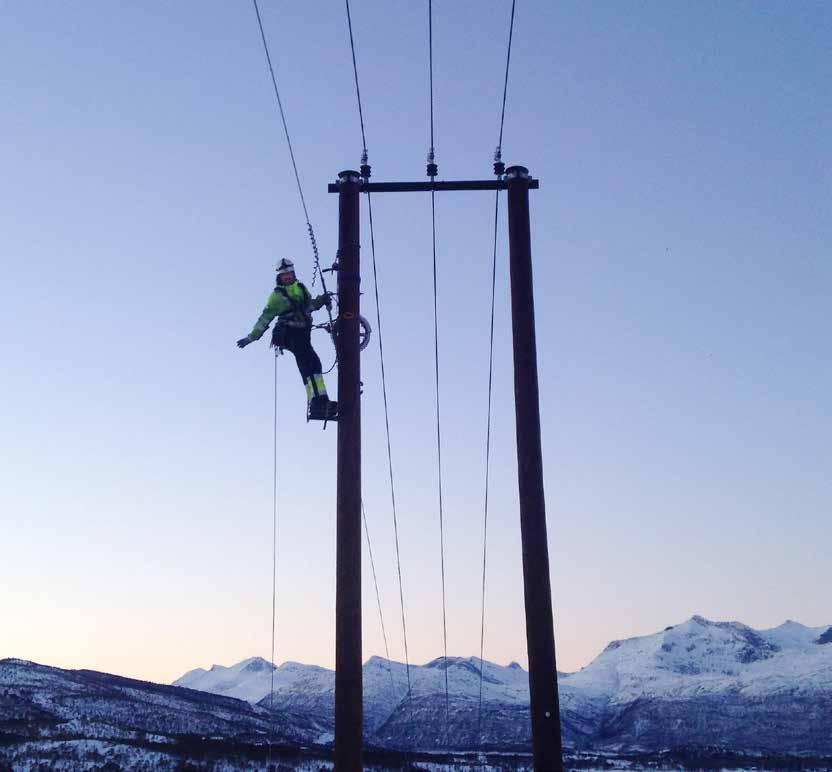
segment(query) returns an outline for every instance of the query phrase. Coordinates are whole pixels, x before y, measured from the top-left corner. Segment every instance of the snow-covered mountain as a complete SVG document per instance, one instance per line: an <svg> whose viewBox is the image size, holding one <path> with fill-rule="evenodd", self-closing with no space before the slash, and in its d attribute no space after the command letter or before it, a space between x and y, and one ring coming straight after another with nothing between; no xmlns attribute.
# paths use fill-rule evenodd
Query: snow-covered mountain
<svg viewBox="0 0 832 772"><path fill-rule="evenodd" d="M611 643L592 663L577 673L559 674L562 728L567 749L585 759L601 754L654 760L669 751L686 760L708 758L714 747L721 767L725 753L766 754L769 768L785 768L779 761L787 756L813 754L822 759L811 768L832 768L832 627L809 628L791 621L771 630L755 630L736 622L712 622L697 616L655 634ZM328 768L327 749L333 738L334 673L324 668L289 662L275 668L259 657L231 666L192 670L172 685L159 685L91 671L68 671L13 659L0 660L0 769L81 768L178 769L185 763L208 769L254 769L263 768L268 742L290 768ZM392 749L435 761L441 749L455 766L465 762L462 752L527 753L530 747L528 673L515 663L503 666L473 658L441 658L409 670L401 664L373 656L364 666L366 758L377 760L366 768L385 769ZM480 709L480 668L482 672L482 713ZM445 676L449 684L449 702L445 698Z"/></svg>
<svg viewBox="0 0 832 772"><path fill-rule="evenodd" d="M576 673L558 674L565 741L576 748L656 749L689 744L720 745L741 750L771 752L832 751L832 627L809 628L791 621L770 630L755 630L738 622L713 622L698 616L652 635L613 642L589 665ZM373 657L364 665L365 727L368 740L384 747L430 749L491 747L526 748L530 743L528 713L528 675L516 662L506 666L483 662L483 714L479 713L480 659L443 658L410 669L411 696L408 700L408 674L404 664ZM328 741L332 725L334 673L323 668L289 662L273 670L269 662L254 658L231 666L192 671L174 683L196 689L244 698L255 704L307 717L325 730L316 740ZM448 675L450 701L446 723L445 669Z"/></svg>
<svg viewBox="0 0 832 772"><path fill-rule="evenodd" d="M597 717L597 730L589 739L592 746L618 749L653 748L708 744L762 752L832 752L832 627L809 628L791 621L770 630L756 630L737 622L713 622L698 616L653 635L612 642L587 668L559 678L562 708Z"/></svg>
<svg viewBox="0 0 832 772"><path fill-rule="evenodd" d="M184 762L197 758L232 761L237 748L263 749L253 754L253 766L231 766L226 768L262 769L267 740L282 748L301 746L320 729L305 717L274 713L237 699L86 670L70 671L16 659L0 659L0 770L81 769L182 769Z"/></svg>
<svg viewBox="0 0 832 772"><path fill-rule="evenodd" d="M694 696L731 690L751 696L768 695L782 691L808 693L832 690L832 646L824 645L832 641L832 628L809 628L791 621L773 629L758 631L737 622L712 622L700 616L695 616L683 624L669 627L657 634L612 642L590 665L578 672L563 677L562 683L590 695L602 696L614 703L625 703L639 698Z"/></svg>

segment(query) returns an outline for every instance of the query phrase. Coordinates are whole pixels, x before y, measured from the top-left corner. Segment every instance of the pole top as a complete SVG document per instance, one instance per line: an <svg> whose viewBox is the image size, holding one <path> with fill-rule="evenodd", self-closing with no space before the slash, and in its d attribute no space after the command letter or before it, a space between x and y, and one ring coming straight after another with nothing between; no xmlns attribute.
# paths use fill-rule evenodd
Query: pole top
<svg viewBox="0 0 832 772"><path fill-rule="evenodd" d="M338 176L338 180L339 184L352 182L353 183L359 183L361 179L359 172L354 170L347 170L339 172Z"/></svg>
<svg viewBox="0 0 832 772"><path fill-rule="evenodd" d="M505 177L510 180L517 179L529 179L529 171L526 167L518 165L508 167L505 171Z"/></svg>

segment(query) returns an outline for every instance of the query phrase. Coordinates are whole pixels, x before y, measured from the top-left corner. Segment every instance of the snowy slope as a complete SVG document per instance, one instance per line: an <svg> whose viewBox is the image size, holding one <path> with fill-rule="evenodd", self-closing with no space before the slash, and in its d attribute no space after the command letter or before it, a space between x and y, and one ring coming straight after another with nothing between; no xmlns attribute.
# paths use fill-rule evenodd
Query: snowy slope
<svg viewBox="0 0 832 772"><path fill-rule="evenodd" d="M612 642L593 662L577 673L559 674L561 714L566 742L578 747L605 745L615 748L671 747L675 744L717 742L740 749L832 751L832 738L823 725L832 726L832 627L809 628L791 621L770 630L755 630L738 622L713 622L697 616L652 635ZM480 659L450 657L410 668L411 697L408 701L408 673L404 664L373 656L364 666L365 728L369 740L387 747L436 749L486 746L519 748L528 746L528 674L518 665L483 662L483 714L479 713ZM335 673L322 668L288 662L274 670L274 691L269 702L272 666L260 659L255 672L252 659L231 667L192 671L175 683L246 698L255 703L307 716L326 729L316 740L327 741L332 721ZM449 703L446 728L445 677L447 670ZM756 739L767 725L773 728L764 741ZM737 717L744 714L758 722L758 727Z"/></svg>
<svg viewBox="0 0 832 772"><path fill-rule="evenodd" d="M198 668L190 671L175 681L174 685L241 699L255 703L269 693L273 665L260 657L252 657L229 667L214 664L208 671Z"/></svg>
<svg viewBox="0 0 832 772"><path fill-rule="evenodd" d="M832 645L817 643L830 627L809 628L790 621L770 630L757 631L738 622L712 622L700 616L695 616L686 622L652 635L613 642L587 667L563 678L563 683L590 696L620 704L647 697L680 697L733 691L762 696L782 691L811 693L832 691Z"/></svg>

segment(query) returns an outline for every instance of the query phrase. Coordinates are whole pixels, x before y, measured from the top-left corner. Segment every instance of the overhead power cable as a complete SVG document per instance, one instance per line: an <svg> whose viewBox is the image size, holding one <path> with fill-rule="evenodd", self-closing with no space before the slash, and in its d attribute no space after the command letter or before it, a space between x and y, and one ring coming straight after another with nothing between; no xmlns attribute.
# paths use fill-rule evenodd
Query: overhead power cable
<svg viewBox="0 0 832 772"><path fill-rule="evenodd" d="M493 376L496 275L499 206L499 189L495 193L493 254L492 261L488 384L485 465L485 483L484 502L481 619L479 696L478 705L478 737L482 744L482 721L485 617L486 582L487 572L487 534L489 503L491 430ZM515 13L516 0L513 0L511 9L500 122L499 137L495 158L494 172L501 177L504 169L501 156L509 70Z"/></svg>
<svg viewBox="0 0 832 772"><path fill-rule="evenodd" d="M489 503L489 487L492 403L494 331L496 283L496 266L499 202L499 190L495 197L494 222L494 244L492 265L489 352L486 441L485 460L485 483L483 533L481 625L480 648L480 667L479 690L478 719L478 735L481 741L482 736L481 732L483 691L485 607L487 558L487 534Z"/></svg>
<svg viewBox="0 0 832 772"><path fill-rule="evenodd" d="M359 83L352 23L349 0L345 0L348 24L354 76L361 130L363 152L367 154L367 147L364 123L363 112Z"/></svg>
<svg viewBox="0 0 832 772"><path fill-rule="evenodd" d="M277 82L261 17L257 0L253 0L254 7L266 58L278 106L291 160L300 200L303 210L314 259L313 286L317 277L320 276L324 290L326 291L323 276L320 269L320 263L316 239L313 227L311 223L292 144L288 128L286 117ZM332 319L330 314L330 324Z"/></svg>
<svg viewBox="0 0 832 772"><path fill-rule="evenodd" d="M433 35L432 12L432 0L428 0L429 20L429 72L430 94L430 152L433 156L434 148L434 110L433 87Z"/></svg>
<svg viewBox="0 0 832 772"><path fill-rule="evenodd" d="M385 656L388 663L388 669L391 679L391 684L395 687L394 683L390 658L388 642L380 598L380 594L372 548L367 519L363 499L361 505L362 516L370 561L376 597L385 652Z"/></svg>
<svg viewBox="0 0 832 772"><path fill-rule="evenodd" d="M409 705L411 693L411 681L403 584L393 464L389 409L380 304L378 275L374 231L374 224L371 193L367 192L375 304L376 308L377 333L380 363L384 412L388 468L395 546L396 560L406 672L407 686L407 699ZM362 175L369 178L368 154L353 30L349 0L345 0L358 109L360 121L362 141Z"/></svg>
<svg viewBox="0 0 832 772"><path fill-rule="evenodd" d="M436 221L435 190L431 187L432 248L434 331L435 395L438 483L438 498L440 529L440 555L442 602L443 645L445 692L445 730L447 735L449 720L449 691L447 645L446 584L445 575L444 520L442 474L442 454L441 429L439 354L438 310L437 252L436 247ZM433 57L433 37L432 0L428 0L429 73L430 95L430 147L428 156L427 173L433 183L438 170L435 160L434 129Z"/></svg>
<svg viewBox="0 0 832 772"><path fill-rule="evenodd" d="M507 50L504 83L501 112L498 148L501 150L503 138L503 130L504 126L507 91L510 61L515 13L516 0L512 1Z"/></svg>

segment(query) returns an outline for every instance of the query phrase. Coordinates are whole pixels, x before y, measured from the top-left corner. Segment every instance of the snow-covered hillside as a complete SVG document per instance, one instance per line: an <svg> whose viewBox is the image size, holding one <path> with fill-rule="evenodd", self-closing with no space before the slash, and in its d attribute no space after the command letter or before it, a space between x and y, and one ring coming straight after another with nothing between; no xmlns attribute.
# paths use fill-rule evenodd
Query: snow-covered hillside
<svg viewBox="0 0 832 772"><path fill-rule="evenodd" d="M697 616L655 634L611 643L592 663L577 673L559 674L563 736L569 752L595 758L597 754L656 759L667 751L689 759L692 749L710 762L728 755L765 754L776 766L784 756L815 754L823 767L832 755L832 627L808 628L791 621L771 630L754 630L739 623L712 622ZM68 671L13 659L0 660L0 768L87 768L176 769L197 759L206 769L262 768L269 742L281 746L275 751L293 768L308 762L324 767L333 736L334 672L289 661L277 668L259 657L231 666L192 670L172 685L161 685L90 671ZM402 664L374 656L364 665L365 737L368 757L387 758L393 749L438 761L437 751L456 764L473 751L525 754L530 748L528 673L515 663L503 666L473 658L441 658L409 670ZM482 708L480 712L480 672L482 668ZM445 699L445 675L450 691Z"/></svg>
<svg viewBox="0 0 832 772"><path fill-rule="evenodd" d="M770 630L755 630L738 622L712 622L696 615L689 620L651 635L613 642L590 664L577 673L559 674L562 719L566 741L575 747L643 748L709 741L743 750L832 751L832 678L832 627L809 628L791 621ZM410 666L411 693L408 700L408 673L404 664L373 656L364 666L365 725L368 738L384 746L401 748L496 747L522 748L528 745L528 673L515 663L505 666L483 662L483 716L479 715L480 659L441 658L421 666ZM331 726L334 694L334 672L289 661L274 670L267 661L255 657L232 666L190 671L175 684L246 699L261 706L305 715L321 726ZM445 669L448 675L450 706L446 730ZM734 712L747 714L744 722L731 717ZM770 725L780 728L769 733L762 728ZM317 740L328 739L325 731Z"/></svg>
<svg viewBox="0 0 832 772"><path fill-rule="evenodd" d="M562 685L590 696L620 703L647 697L681 697L732 691L758 697L784 691L792 693L832 692L832 647L821 640L832 627L810 628L791 621L773 629L758 631L737 622L712 622L696 615L690 620L652 635L613 642L589 665L580 671L562 677Z"/></svg>

